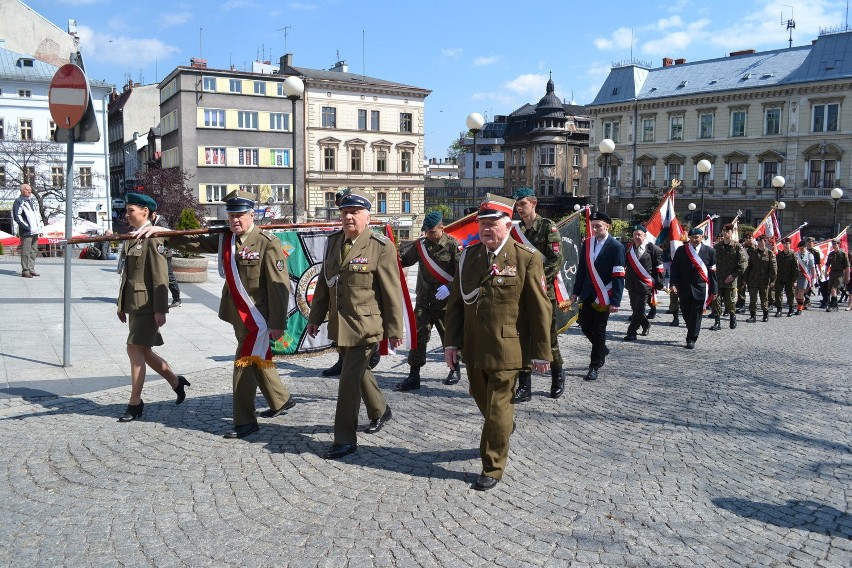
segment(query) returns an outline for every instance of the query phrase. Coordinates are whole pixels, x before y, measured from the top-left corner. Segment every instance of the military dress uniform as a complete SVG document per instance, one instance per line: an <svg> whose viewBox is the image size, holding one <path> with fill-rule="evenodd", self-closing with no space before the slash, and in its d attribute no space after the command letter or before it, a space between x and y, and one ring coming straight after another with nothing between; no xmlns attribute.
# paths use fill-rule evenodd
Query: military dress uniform
<svg viewBox="0 0 852 568"><path fill-rule="evenodd" d="M714 310L716 321L712 329L720 329L721 310L722 304L730 315L730 328L734 329L737 325L735 305L739 281L746 271L748 260L744 248L739 243L732 240L728 245L722 240L715 245L719 301ZM730 283L725 281L730 275L734 277Z"/></svg>
<svg viewBox="0 0 852 568"><path fill-rule="evenodd" d="M119 264L121 271L120 289L117 304L117 311L128 315L129 334L126 344L152 347L163 345L163 339L153 317L155 313L168 313L169 309L168 277L166 259L164 255L165 250L161 238L139 240L127 240L123 241Z"/></svg>
<svg viewBox="0 0 852 568"><path fill-rule="evenodd" d="M759 296L764 322L768 321L769 299L769 289L774 285L777 274L777 264L774 252L769 247L762 250L758 247L749 249L749 260L744 279L748 284L749 300L750 322L756 322L757 302Z"/></svg>
<svg viewBox="0 0 852 568"><path fill-rule="evenodd" d="M774 287L774 296L776 311L775 317L781 317L782 313L782 297L786 294L787 305L788 309L788 316L792 316L795 310L794 305L794 286L798 271L797 263L794 252L789 249L789 243L787 243L782 251L776 255L777 272Z"/></svg>

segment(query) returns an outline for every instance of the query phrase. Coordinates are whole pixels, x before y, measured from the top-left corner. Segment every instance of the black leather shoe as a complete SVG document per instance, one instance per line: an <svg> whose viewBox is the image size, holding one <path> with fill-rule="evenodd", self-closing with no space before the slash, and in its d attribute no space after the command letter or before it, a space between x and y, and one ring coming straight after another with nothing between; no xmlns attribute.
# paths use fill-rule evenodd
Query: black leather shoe
<svg viewBox="0 0 852 568"><path fill-rule="evenodd" d="M686 348L689 349L694 349L695 347L695 342L693 341L687 341L686 344Z"/></svg>
<svg viewBox="0 0 852 568"><path fill-rule="evenodd" d="M584 380L589 381L596 380L598 377L598 369L593 367L590 367L585 377L584 376Z"/></svg>
<svg viewBox="0 0 852 568"><path fill-rule="evenodd" d="M716 331L721 330L721 327L720 320L716 320L716 321L709 329L712 331Z"/></svg>
<svg viewBox="0 0 852 568"><path fill-rule="evenodd" d="M605 346L601 358L600 366L602 366L605 364L606 358L610 353L610 349L609 348Z"/></svg>
<svg viewBox="0 0 852 568"><path fill-rule="evenodd" d="M452 385L457 384L460 380L460 369L455 369L450 371L446 377L443 382L444 385Z"/></svg>
<svg viewBox="0 0 852 568"><path fill-rule="evenodd" d="M626 335L625 334L624 341L635 341L637 340L637 336L635 333L631 333Z"/></svg>
<svg viewBox="0 0 852 568"><path fill-rule="evenodd" d="M762 322L768 322L769 318L769 313L767 312L763 312Z"/></svg>
<svg viewBox="0 0 852 568"><path fill-rule="evenodd" d="M565 373L564 369L559 369L555 371L551 370L552 379L550 393L550 399L558 399L564 393ZM514 423L513 425L513 432L514 430Z"/></svg>
<svg viewBox="0 0 852 568"><path fill-rule="evenodd" d="M680 323L679 317L676 316L673 320L669 325L671 327L678 327Z"/></svg>
<svg viewBox="0 0 852 568"><path fill-rule="evenodd" d="M746 319L746 322L749 323L756 323L757 319L755 314L752 314L750 318Z"/></svg>
<svg viewBox="0 0 852 568"><path fill-rule="evenodd" d="M775 317L778 318L782 317L782 310L779 308L776 310Z"/></svg>
<svg viewBox="0 0 852 568"><path fill-rule="evenodd" d="M254 422L234 427L234 430L225 433L223 437L229 439L243 438L251 434L259 431L259 427L257 423L258 422Z"/></svg>
<svg viewBox="0 0 852 568"><path fill-rule="evenodd" d="M531 372L527 371L521 371L518 376L518 385L512 400L513 404L528 402L532 399L531 382Z"/></svg>
<svg viewBox="0 0 852 568"><path fill-rule="evenodd" d="M386 405L386 409L380 418L373 419L364 431L366 433L376 433L380 431L383 427L392 417L392 413L389 405Z"/></svg>
<svg viewBox="0 0 852 568"><path fill-rule="evenodd" d="M176 393L177 397L176 400L176 404L180 404L185 400L186 394L184 388L192 385L186 380L184 376L177 376L179 383L177 387L173 389Z"/></svg>
<svg viewBox="0 0 852 568"><path fill-rule="evenodd" d="M472 488L478 491L486 491L494 488L498 484L499 480L495 478L489 477L484 475L480 475L475 483Z"/></svg>
<svg viewBox="0 0 852 568"><path fill-rule="evenodd" d="M326 369L321 372L321 375L325 377L338 376L340 375L342 368L342 360L340 357L337 362L331 367Z"/></svg>
<svg viewBox="0 0 852 568"><path fill-rule="evenodd" d="M648 336L650 333L650 326L646 328L643 328L640 334L640 335L644 336Z"/></svg>
<svg viewBox="0 0 852 568"><path fill-rule="evenodd" d="M735 329L737 326L737 322L736 315L731 314L729 325L730 329Z"/></svg>
<svg viewBox="0 0 852 568"><path fill-rule="evenodd" d="M406 379L398 383L394 386L394 390L400 392L405 392L413 390L416 390L420 388L420 383L419 376L415 378L409 375Z"/></svg>
<svg viewBox="0 0 852 568"><path fill-rule="evenodd" d="M326 459L338 459L353 453L357 451L357 445L353 444L342 444L340 445L334 445L328 450L324 452L323 457Z"/></svg>
<svg viewBox="0 0 852 568"><path fill-rule="evenodd" d="M119 418L119 422L129 422L137 419L141 417L144 405L144 401L140 401L139 405L129 405L128 403L125 413Z"/></svg>
<svg viewBox="0 0 852 568"><path fill-rule="evenodd" d="M657 310L656 306L654 306L650 308L650 309L647 316L648 319L655 319L655 318L657 314Z"/></svg>
<svg viewBox="0 0 852 568"><path fill-rule="evenodd" d="M273 418L282 414L286 411L292 408L296 405L296 402L291 395L286 402L278 410L268 409L263 411L258 414L264 418Z"/></svg>
<svg viewBox="0 0 852 568"><path fill-rule="evenodd" d="M370 357L368 365L370 369L373 369L379 364L381 357L379 350L379 346L377 342L374 347ZM338 373L339 375L339 370Z"/></svg>

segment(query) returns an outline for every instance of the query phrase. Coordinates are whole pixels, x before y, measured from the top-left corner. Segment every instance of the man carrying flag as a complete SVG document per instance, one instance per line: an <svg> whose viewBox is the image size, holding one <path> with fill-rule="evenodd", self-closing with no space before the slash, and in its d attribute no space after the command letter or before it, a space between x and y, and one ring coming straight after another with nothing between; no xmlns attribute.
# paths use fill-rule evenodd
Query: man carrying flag
<svg viewBox="0 0 852 568"><path fill-rule="evenodd" d="M626 335L623 339L634 342L637 338L637 332L641 326L643 336L648 336L650 329L650 323L645 313L645 307L649 302L652 308L657 306L656 291L662 288L664 269L662 257L664 252L653 243L647 241L645 227L637 224L633 229L633 241L627 252L626 288L629 295L632 313Z"/></svg>
<svg viewBox="0 0 852 568"><path fill-rule="evenodd" d="M693 349L699 336L703 311L709 306L717 292L716 261L716 250L702 243L703 231L697 227L691 229L688 234L688 244L677 249L671 264L671 290L678 295L680 308L687 328L686 349Z"/></svg>

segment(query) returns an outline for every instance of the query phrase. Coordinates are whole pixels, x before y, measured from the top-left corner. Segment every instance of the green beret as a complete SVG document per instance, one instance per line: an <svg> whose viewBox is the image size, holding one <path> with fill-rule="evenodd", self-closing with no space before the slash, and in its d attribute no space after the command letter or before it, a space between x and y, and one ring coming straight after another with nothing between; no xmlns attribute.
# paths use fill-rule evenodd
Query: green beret
<svg viewBox="0 0 852 568"><path fill-rule="evenodd" d="M688 233L688 236L694 236L698 235L699 236L703 236L704 233L702 229L697 227L693 227L695 228L690 229Z"/></svg>
<svg viewBox="0 0 852 568"><path fill-rule="evenodd" d="M143 207L147 207L151 212L156 211L157 207L157 203L150 197L146 195L137 193L127 193L125 196L125 203L128 205L134 205Z"/></svg>
<svg viewBox="0 0 852 568"><path fill-rule="evenodd" d="M512 198L516 200L516 201L527 197L531 197L536 198L534 190L528 187L522 187L515 190L512 195Z"/></svg>
<svg viewBox="0 0 852 568"><path fill-rule="evenodd" d="M422 227L422 230L428 230L433 228L437 226L442 220L442 212L435 210L426 214Z"/></svg>
<svg viewBox="0 0 852 568"><path fill-rule="evenodd" d="M647 231L646 227L640 224L636 224L632 229L632 232L640 231L644 232L648 232Z"/></svg>

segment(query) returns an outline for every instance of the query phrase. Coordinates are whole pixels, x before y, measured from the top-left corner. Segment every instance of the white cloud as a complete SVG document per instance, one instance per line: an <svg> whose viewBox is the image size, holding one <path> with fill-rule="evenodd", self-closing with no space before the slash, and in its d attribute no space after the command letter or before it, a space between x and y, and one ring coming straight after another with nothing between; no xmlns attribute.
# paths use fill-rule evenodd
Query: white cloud
<svg viewBox="0 0 852 568"><path fill-rule="evenodd" d="M98 33L86 26L78 26L78 33L80 37L81 48L85 49L85 54L96 60L135 68L157 61L161 61L172 55L181 52L177 47L166 44L155 38L135 38Z"/></svg>
<svg viewBox="0 0 852 568"><path fill-rule="evenodd" d="M478 66L484 66L491 65L500 60L500 56L481 56L474 59L473 65Z"/></svg>
<svg viewBox="0 0 852 568"><path fill-rule="evenodd" d="M441 48L441 54L446 58L456 59L461 56L463 52L463 48Z"/></svg>
<svg viewBox="0 0 852 568"><path fill-rule="evenodd" d="M538 100L546 92L546 84L549 77L544 74L534 74L524 74L504 83L502 86L518 95L523 97L532 96Z"/></svg>
<svg viewBox="0 0 852 568"><path fill-rule="evenodd" d="M190 20L192 17L192 13L188 11L182 11L184 12L170 13L165 13L161 15L161 22L163 26L175 26L183 24Z"/></svg>
<svg viewBox="0 0 852 568"><path fill-rule="evenodd" d="M595 46L600 50L606 50L630 48L633 40L633 33L631 29L626 27L620 27L612 33L609 38L595 38L594 41Z"/></svg>
<svg viewBox="0 0 852 568"><path fill-rule="evenodd" d="M642 52L649 55L655 55L678 56L677 52L681 52L687 48L691 44L706 40L709 34L703 30L711 23L706 19L702 19L691 23L683 30L672 32L658 39L648 41L643 44L641 48Z"/></svg>
<svg viewBox="0 0 852 568"><path fill-rule="evenodd" d="M654 29L663 30L676 26L679 27L683 26L683 21L679 15L675 15L671 17L659 19L654 25Z"/></svg>
<svg viewBox="0 0 852 568"><path fill-rule="evenodd" d="M317 9L317 4L310 4L299 2L290 2L288 5L289 8L295 10L309 11Z"/></svg>

